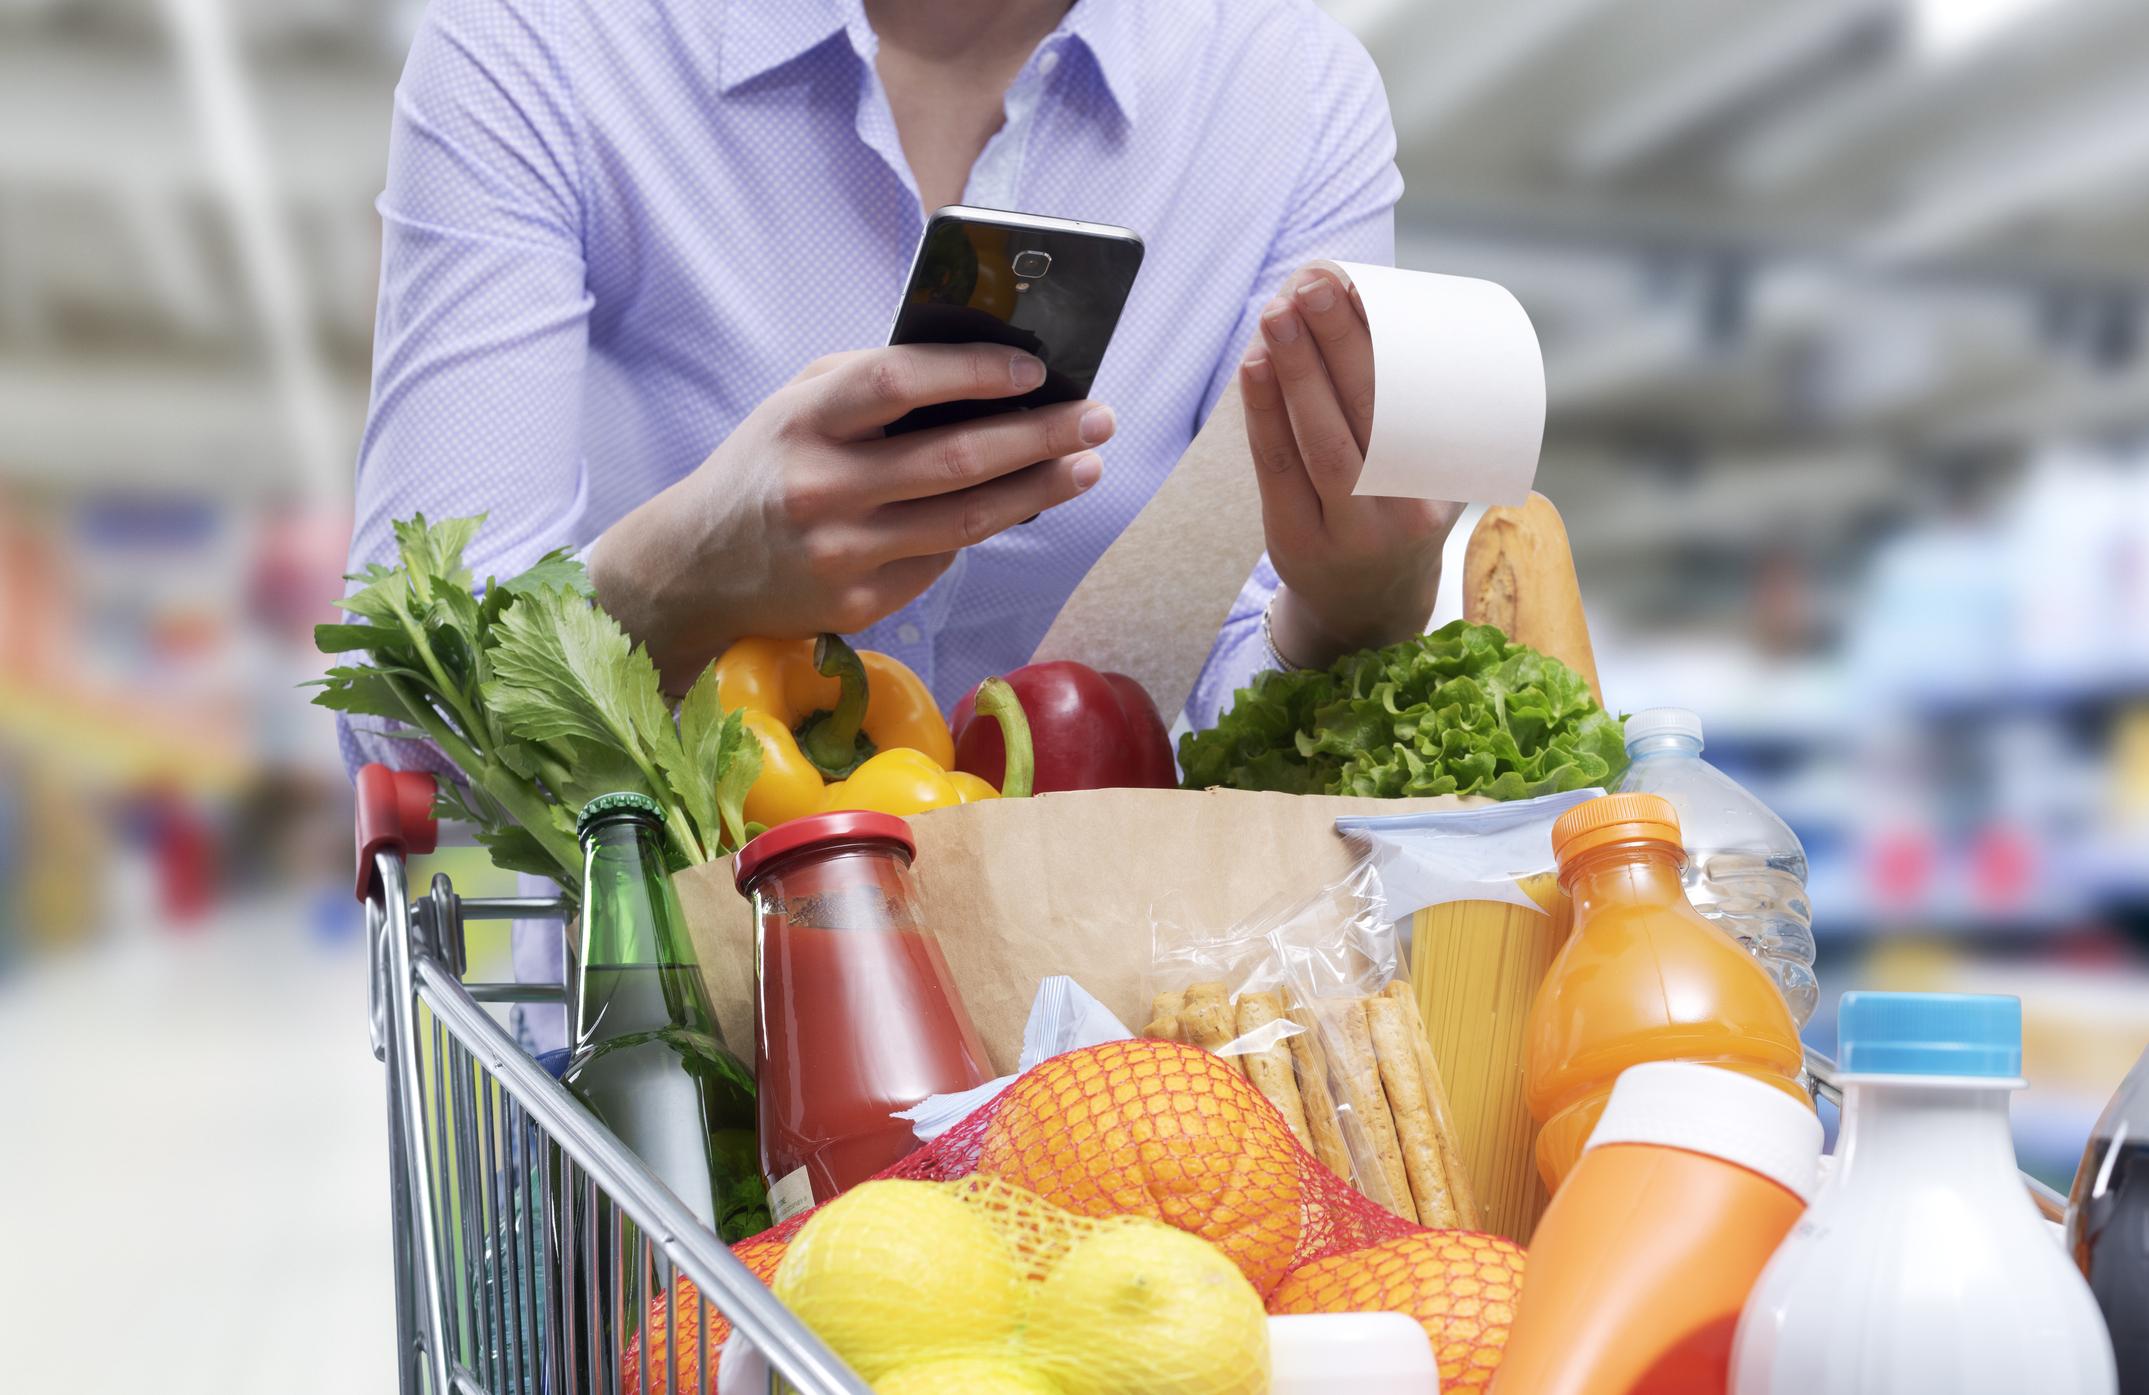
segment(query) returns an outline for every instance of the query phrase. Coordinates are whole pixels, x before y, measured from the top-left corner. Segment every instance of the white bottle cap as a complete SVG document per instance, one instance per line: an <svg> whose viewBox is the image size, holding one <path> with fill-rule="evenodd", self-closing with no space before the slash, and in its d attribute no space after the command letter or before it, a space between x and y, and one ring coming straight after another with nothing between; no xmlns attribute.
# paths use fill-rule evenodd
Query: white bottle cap
<svg viewBox="0 0 2149 1395"><path fill-rule="evenodd" d="M1698 743L1703 742L1703 729L1700 717L1694 711L1672 707L1656 707L1642 710L1627 717L1624 728L1625 740L1631 748L1634 743L1659 736L1684 736Z"/></svg>
<svg viewBox="0 0 2149 1395"><path fill-rule="evenodd" d="M1824 1130L1816 1114L1783 1091L1731 1070L1683 1062L1656 1062L1633 1066L1620 1075L1584 1151L1615 1143L1655 1144L1718 1157L1764 1176L1809 1202L1815 1190Z"/></svg>
<svg viewBox="0 0 2149 1395"><path fill-rule="evenodd" d="M1327 1395L1346 1389L1353 1395L1437 1395L1440 1385L1438 1368L1426 1329L1412 1318L1397 1312L1271 1316L1268 1320L1272 1395Z"/></svg>

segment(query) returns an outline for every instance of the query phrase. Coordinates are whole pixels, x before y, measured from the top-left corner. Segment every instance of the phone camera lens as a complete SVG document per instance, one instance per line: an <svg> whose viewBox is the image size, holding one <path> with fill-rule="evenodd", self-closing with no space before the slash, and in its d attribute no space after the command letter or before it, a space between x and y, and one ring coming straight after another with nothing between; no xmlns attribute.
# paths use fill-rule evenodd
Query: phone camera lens
<svg viewBox="0 0 2149 1395"><path fill-rule="evenodd" d="M1028 280L1040 279L1048 273L1052 259L1049 253L1040 250L1030 249L1017 252L1012 260L1012 270L1017 277Z"/></svg>

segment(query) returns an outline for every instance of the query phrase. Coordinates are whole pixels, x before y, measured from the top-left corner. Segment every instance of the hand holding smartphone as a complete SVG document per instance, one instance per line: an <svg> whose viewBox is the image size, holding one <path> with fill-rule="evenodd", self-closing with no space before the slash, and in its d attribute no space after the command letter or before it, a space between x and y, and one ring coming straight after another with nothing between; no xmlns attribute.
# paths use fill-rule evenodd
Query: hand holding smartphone
<svg viewBox="0 0 2149 1395"><path fill-rule="evenodd" d="M1123 227L952 205L929 217L890 336L891 345L993 343L1032 353L1047 366L1045 382L1020 397L938 403L916 409L886 428L892 435L1087 397L1091 389L1145 252L1140 237Z"/></svg>
<svg viewBox="0 0 2149 1395"><path fill-rule="evenodd" d="M1085 449L1110 437L1110 415L1064 406L1087 398L1142 257L1141 240L1125 229L956 206L929 218L895 322L892 344L919 346L892 383L903 395L891 403L886 349L819 359L765 400L692 473L609 528L591 553L591 573L607 609L649 648L673 689L681 692L725 646L744 634L790 635L862 630L913 600L941 575L960 551L1076 496L1098 477ZM1026 392L1010 377L998 401L961 398L1010 369L1009 349L1023 350L1046 365L1044 382ZM962 450L916 431L934 427L963 433Z"/></svg>

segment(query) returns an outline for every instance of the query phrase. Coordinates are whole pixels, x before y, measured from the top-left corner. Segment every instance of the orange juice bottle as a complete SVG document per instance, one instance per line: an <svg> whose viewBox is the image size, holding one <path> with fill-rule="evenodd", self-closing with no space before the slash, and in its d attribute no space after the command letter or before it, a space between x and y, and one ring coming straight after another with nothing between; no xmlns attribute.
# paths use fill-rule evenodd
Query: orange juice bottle
<svg viewBox="0 0 2149 1395"><path fill-rule="evenodd" d="M1534 1000L1526 1035L1526 1099L1540 1129L1535 1152L1539 1171L1554 1192L1580 1156L1620 1072L1647 1061L1690 1061L1725 1068L1775 1086L1812 1109L1800 1079L1804 1058L1793 1017L1767 972L1743 947L1696 912L1686 899L1679 874L1685 857L1675 808L1659 796L1616 794L1576 806L1556 822L1551 835L1562 888L1573 898L1573 934L1552 964Z"/></svg>

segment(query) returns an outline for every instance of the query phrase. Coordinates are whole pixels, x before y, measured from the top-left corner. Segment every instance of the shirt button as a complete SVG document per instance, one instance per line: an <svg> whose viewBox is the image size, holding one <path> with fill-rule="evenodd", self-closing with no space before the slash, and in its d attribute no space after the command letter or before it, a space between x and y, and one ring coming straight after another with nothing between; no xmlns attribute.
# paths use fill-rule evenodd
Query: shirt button
<svg viewBox="0 0 2149 1395"><path fill-rule="evenodd" d="M1060 60L1058 50L1049 50L1041 56L1039 63L1039 69L1042 74L1050 75L1056 68Z"/></svg>
<svg viewBox="0 0 2149 1395"><path fill-rule="evenodd" d="M913 646L919 644L923 637L922 631L914 624L907 622L899 626L897 633L898 641L907 646Z"/></svg>

